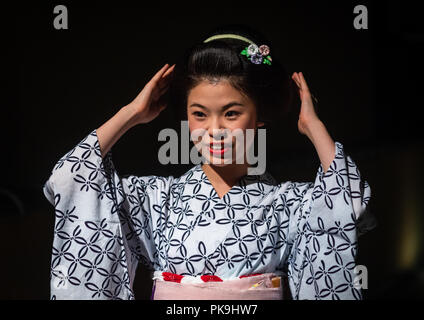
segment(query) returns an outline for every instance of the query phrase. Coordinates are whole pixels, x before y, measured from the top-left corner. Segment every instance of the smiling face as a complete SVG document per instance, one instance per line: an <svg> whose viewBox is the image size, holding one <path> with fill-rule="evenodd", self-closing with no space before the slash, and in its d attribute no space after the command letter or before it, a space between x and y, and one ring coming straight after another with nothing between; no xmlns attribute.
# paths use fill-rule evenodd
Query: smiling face
<svg viewBox="0 0 424 320"><path fill-rule="evenodd" d="M205 80L201 82L190 91L187 100L187 113L190 133L200 133L201 137L194 140L196 147L209 163L220 166L235 162L242 155L244 163L246 163L244 150L248 150L250 144L246 143L242 146L239 139L236 139L236 134L243 133L243 137L246 137L246 129L255 129L263 125L262 121L257 123L256 108L252 100L231 85L228 81L224 80L213 82ZM240 153L241 146L243 148Z"/></svg>

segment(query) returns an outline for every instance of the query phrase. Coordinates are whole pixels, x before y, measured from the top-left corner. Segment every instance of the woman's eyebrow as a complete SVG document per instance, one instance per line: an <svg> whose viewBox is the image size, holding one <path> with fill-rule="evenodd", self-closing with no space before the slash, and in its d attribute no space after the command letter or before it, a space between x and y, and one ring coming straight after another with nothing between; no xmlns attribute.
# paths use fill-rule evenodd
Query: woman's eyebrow
<svg viewBox="0 0 424 320"><path fill-rule="evenodd" d="M233 106L245 106L245 105L239 102L233 101L221 107L224 111L229 108ZM208 108L198 103L193 103L188 107L200 107L200 108L208 110Z"/></svg>

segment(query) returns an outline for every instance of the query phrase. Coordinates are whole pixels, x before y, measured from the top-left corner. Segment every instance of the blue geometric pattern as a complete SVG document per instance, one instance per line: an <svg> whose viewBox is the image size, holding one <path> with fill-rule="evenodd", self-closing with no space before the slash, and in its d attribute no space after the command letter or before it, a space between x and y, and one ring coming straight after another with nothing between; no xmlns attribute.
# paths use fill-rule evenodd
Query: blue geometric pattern
<svg viewBox="0 0 424 320"><path fill-rule="evenodd" d="M76 146L58 161L43 188L45 196L55 208L55 223L51 265L51 299L134 299L133 283L138 263L143 263L152 269L184 275L216 275L226 280L243 275L281 271L287 273L292 299L362 299L361 291L354 286L357 246L357 220L365 211L371 195L370 188L366 181L362 181L357 167L350 157L345 155L342 144L337 141L335 158L325 174L320 165L314 182L290 182L278 183L268 172L258 176L244 176L221 200L199 164L193 167L180 177L132 176L120 177L114 167L111 151L102 159L95 129Z"/></svg>

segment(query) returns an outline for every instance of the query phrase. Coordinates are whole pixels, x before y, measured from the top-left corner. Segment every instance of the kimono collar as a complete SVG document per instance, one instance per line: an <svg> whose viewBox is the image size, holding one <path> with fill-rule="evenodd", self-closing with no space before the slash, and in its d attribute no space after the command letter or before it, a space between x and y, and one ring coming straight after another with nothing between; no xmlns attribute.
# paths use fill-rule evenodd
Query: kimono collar
<svg viewBox="0 0 424 320"><path fill-rule="evenodd" d="M205 214L210 217L214 218L216 211L230 209L235 212L247 212L255 206L260 205L261 200L268 195L271 191L275 190L277 184L274 178L267 172L260 175L244 175L221 199L212 185L199 163L190 169L180 178L181 194L182 202L189 201L192 212Z"/></svg>

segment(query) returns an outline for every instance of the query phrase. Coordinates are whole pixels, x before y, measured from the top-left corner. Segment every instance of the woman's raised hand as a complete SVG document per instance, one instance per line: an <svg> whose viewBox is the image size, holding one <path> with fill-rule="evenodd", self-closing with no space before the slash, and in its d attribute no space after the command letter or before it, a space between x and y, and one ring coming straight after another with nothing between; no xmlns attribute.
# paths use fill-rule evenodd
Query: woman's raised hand
<svg viewBox="0 0 424 320"><path fill-rule="evenodd" d="M298 123L298 128L300 132L308 137L314 146L320 159L324 173L327 171L334 159L336 147L334 141L328 132L324 124L317 115L314 108L313 99L316 100L310 92L303 75L302 72L296 73L296 72L292 74L292 78L297 85L301 102L301 108Z"/></svg>
<svg viewBox="0 0 424 320"><path fill-rule="evenodd" d="M298 125L299 132L305 135L310 136L310 130L311 126L319 120L319 119L315 111L314 104L313 105L312 95L309 90L308 86L305 80L302 72L297 73L293 72L292 78L296 84L298 88L299 95L301 100L301 107L299 116Z"/></svg>
<svg viewBox="0 0 424 320"><path fill-rule="evenodd" d="M125 106L133 111L135 119L133 119L135 124L148 123L157 117L167 106L167 99L165 99L165 94L169 87L171 76L175 66L175 64L171 67L166 63L153 77L145 86L135 99L129 104Z"/></svg>

